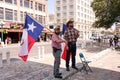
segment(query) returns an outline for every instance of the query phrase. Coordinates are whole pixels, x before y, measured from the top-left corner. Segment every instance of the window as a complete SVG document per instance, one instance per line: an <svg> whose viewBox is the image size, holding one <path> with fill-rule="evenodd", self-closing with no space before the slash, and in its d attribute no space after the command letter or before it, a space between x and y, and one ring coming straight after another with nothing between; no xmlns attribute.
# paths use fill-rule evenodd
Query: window
<svg viewBox="0 0 120 80"><path fill-rule="evenodd" d="M63 6L63 10L67 10L67 7L65 6Z"/></svg>
<svg viewBox="0 0 120 80"><path fill-rule="evenodd" d="M64 11L63 16L67 16L66 11L65 13Z"/></svg>
<svg viewBox="0 0 120 80"><path fill-rule="evenodd" d="M0 19L4 19L4 13L3 8L0 8Z"/></svg>
<svg viewBox="0 0 120 80"><path fill-rule="evenodd" d="M5 0L5 2L10 3L12 4L12 0Z"/></svg>
<svg viewBox="0 0 120 80"><path fill-rule="evenodd" d="M14 0L14 4L17 5L17 0Z"/></svg>
<svg viewBox="0 0 120 80"><path fill-rule="evenodd" d="M73 13L73 12L69 12L69 13L72 17Z"/></svg>
<svg viewBox="0 0 120 80"><path fill-rule="evenodd" d="M42 4L39 3L38 6L38 10L41 11L42 11Z"/></svg>
<svg viewBox="0 0 120 80"><path fill-rule="evenodd" d="M73 5L70 5L69 8L72 9L73 9Z"/></svg>
<svg viewBox="0 0 120 80"><path fill-rule="evenodd" d="M45 12L45 5L43 5L43 12Z"/></svg>
<svg viewBox="0 0 120 80"><path fill-rule="evenodd" d="M43 16L43 24L45 24L45 16Z"/></svg>
<svg viewBox="0 0 120 80"><path fill-rule="evenodd" d="M33 1L31 1L30 4L31 9L33 9Z"/></svg>
<svg viewBox="0 0 120 80"><path fill-rule="evenodd" d="M20 21L23 21L23 12L21 10L20 15Z"/></svg>
<svg viewBox="0 0 120 80"><path fill-rule="evenodd" d="M66 0L63 0L63 2L66 2Z"/></svg>
<svg viewBox="0 0 120 80"><path fill-rule="evenodd" d="M29 0L24 0L24 7L30 8L29 7Z"/></svg>
<svg viewBox="0 0 120 80"><path fill-rule="evenodd" d="M42 16L40 14L39 17L38 21L42 24Z"/></svg>
<svg viewBox="0 0 120 80"><path fill-rule="evenodd" d="M50 25L49 28L52 29L55 27L52 25Z"/></svg>
<svg viewBox="0 0 120 80"><path fill-rule="evenodd" d="M14 14L14 21L17 21L17 11L15 9Z"/></svg>
<svg viewBox="0 0 120 80"><path fill-rule="evenodd" d="M63 22L66 22L68 20L64 19L63 18Z"/></svg>
<svg viewBox="0 0 120 80"><path fill-rule="evenodd" d="M73 2L75 0L69 0L69 2Z"/></svg>
<svg viewBox="0 0 120 80"><path fill-rule="evenodd" d="M35 10L39 9L38 8L37 6L38 6L37 2L35 2Z"/></svg>
<svg viewBox="0 0 120 80"><path fill-rule="evenodd" d="M5 20L13 20L13 11L10 9L6 9L5 12Z"/></svg>
<svg viewBox="0 0 120 80"><path fill-rule="evenodd" d="M57 7L57 11L60 11L60 7Z"/></svg>
<svg viewBox="0 0 120 80"><path fill-rule="evenodd" d="M77 9L80 10L80 6L77 6Z"/></svg>
<svg viewBox="0 0 120 80"><path fill-rule="evenodd" d="M60 1L56 1L57 4L60 4Z"/></svg>
<svg viewBox="0 0 120 80"><path fill-rule="evenodd" d="M24 1L20 0L20 6L23 6L23 2Z"/></svg>
<svg viewBox="0 0 120 80"><path fill-rule="evenodd" d="M60 13L57 13L57 17L60 17Z"/></svg>

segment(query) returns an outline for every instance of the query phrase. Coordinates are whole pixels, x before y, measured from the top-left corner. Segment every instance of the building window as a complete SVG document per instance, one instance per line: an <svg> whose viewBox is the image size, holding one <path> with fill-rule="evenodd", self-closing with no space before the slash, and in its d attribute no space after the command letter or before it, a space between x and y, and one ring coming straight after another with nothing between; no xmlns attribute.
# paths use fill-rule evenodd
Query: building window
<svg viewBox="0 0 120 80"><path fill-rule="evenodd" d="M57 13L57 17L60 17L60 13Z"/></svg>
<svg viewBox="0 0 120 80"><path fill-rule="evenodd" d="M30 8L29 7L29 0L24 0L24 7Z"/></svg>
<svg viewBox="0 0 120 80"><path fill-rule="evenodd" d="M23 21L23 12L21 10L20 15L20 21Z"/></svg>
<svg viewBox="0 0 120 80"><path fill-rule="evenodd" d="M67 16L66 12L64 12L63 15L65 18Z"/></svg>
<svg viewBox="0 0 120 80"><path fill-rule="evenodd" d="M43 19L44 23L45 24L46 24L46 20L44 15L44 21Z"/></svg>
<svg viewBox="0 0 120 80"><path fill-rule="evenodd" d="M70 5L69 8L72 9L73 9L73 5Z"/></svg>
<svg viewBox="0 0 120 80"><path fill-rule="evenodd" d="M17 11L15 9L14 14L14 21L17 21Z"/></svg>
<svg viewBox="0 0 120 80"><path fill-rule="evenodd" d="M13 11L10 9L6 9L5 12L5 20L13 20Z"/></svg>
<svg viewBox="0 0 120 80"><path fill-rule="evenodd" d="M0 19L4 19L4 13L3 8L0 8Z"/></svg>
<svg viewBox="0 0 120 80"><path fill-rule="evenodd" d="M66 2L66 0L63 0L63 2Z"/></svg>
<svg viewBox="0 0 120 80"><path fill-rule="evenodd" d="M63 22L66 22L67 20L68 19L63 19Z"/></svg>
<svg viewBox="0 0 120 80"><path fill-rule="evenodd" d="M42 11L42 4L39 3L38 6L38 10L41 11Z"/></svg>
<svg viewBox="0 0 120 80"><path fill-rule="evenodd" d="M23 6L23 0L20 0L20 6Z"/></svg>
<svg viewBox="0 0 120 80"><path fill-rule="evenodd" d="M31 1L30 6L32 10L33 8L33 1Z"/></svg>
<svg viewBox="0 0 120 80"><path fill-rule="evenodd" d="M4 19L4 14L3 9L0 9L0 19Z"/></svg>
<svg viewBox="0 0 120 80"><path fill-rule="evenodd" d="M14 0L14 4L17 5L17 0Z"/></svg>
<svg viewBox="0 0 120 80"><path fill-rule="evenodd" d="M12 4L12 0L5 0L5 2L10 3Z"/></svg>
<svg viewBox="0 0 120 80"><path fill-rule="evenodd" d="M56 1L57 4L60 4L60 1Z"/></svg>
<svg viewBox="0 0 120 80"><path fill-rule="evenodd" d="M37 6L38 6L37 2L35 2L35 10L37 10Z"/></svg>
<svg viewBox="0 0 120 80"><path fill-rule="evenodd" d="M42 16L40 14L39 17L38 21L42 24Z"/></svg>
<svg viewBox="0 0 120 80"><path fill-rule="evenodd" d="M69 2L73 2L75 0L69 0Z"/></svg>
<svg viewBox="0 0 120 80"><path fill-rule="evenodd" d="M57 7L57 11L60 11L60 7Z"/></svg>
<svg viewBox="0 0 120 80"><path fill-rule="evenodd" d="M74 13L73 12L69 12L70 16L74 15Z"/></svg>
<svg viewBox="0 0 120 80"><path fill-rule="evenodd" d="M43 12L45 12L45 5L43 5Z"/></svg>
<svg viewBox="0 0 120 80"><path fill-rule="evenodd" d="M63 10L67 10L67 7L65 6L63 6Z"/></svg>

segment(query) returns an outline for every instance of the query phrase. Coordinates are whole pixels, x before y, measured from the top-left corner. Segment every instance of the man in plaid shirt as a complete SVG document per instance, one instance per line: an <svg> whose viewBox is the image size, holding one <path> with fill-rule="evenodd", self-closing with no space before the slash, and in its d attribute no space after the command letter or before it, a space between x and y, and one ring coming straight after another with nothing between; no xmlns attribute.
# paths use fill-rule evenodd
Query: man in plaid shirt
<svg viewBox="0 0 120 80"><path fill-rule="evenodd" d="M79 31L74 28L74 26L73 21L68 21L67 23L67 27L68 27L64 34L64 38L67 42L67 47L66 60L66 70L69 71L70 71L69 67L70 55L71 53L72 55L72 68L76 69L77 70L79 69L75 66L76 60L75 58L76 54L76 43L77 39L79 36Z"/></svg>

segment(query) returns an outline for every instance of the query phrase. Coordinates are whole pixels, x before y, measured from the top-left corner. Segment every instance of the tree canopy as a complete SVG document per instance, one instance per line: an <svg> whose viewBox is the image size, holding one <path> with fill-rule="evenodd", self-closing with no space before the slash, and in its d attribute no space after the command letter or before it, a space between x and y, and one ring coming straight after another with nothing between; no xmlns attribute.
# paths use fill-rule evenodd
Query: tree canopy
<svg viewBox="0 0 120 80"><path fill-rule="evenodd" d="M117 21L118 20L116 20L119 15L120 17L120 0L93 0L92 5L91 3L91 8L92 6L94 13L95 11L96 20L93 24L93 28L94 27L98 28L103 27L107 29L107 28L111 28L110 27L113 23Z"/></svg>

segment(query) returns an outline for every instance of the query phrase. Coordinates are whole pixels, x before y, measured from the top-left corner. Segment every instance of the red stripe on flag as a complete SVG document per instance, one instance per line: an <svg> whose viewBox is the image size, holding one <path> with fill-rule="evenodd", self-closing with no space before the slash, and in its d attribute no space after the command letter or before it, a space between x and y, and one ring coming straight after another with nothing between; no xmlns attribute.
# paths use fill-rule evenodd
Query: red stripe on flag
<svg viewBox="0 0 120 80"><path fill-rule="evenodd" d="M28 35L28 54L30 50L35 42L35 41L32 37Z"/></svg>
<svg viewBox="0 0 120 80"><path fill-rule="evenodd" d="M18 56L22 58L22 60L26 62L28 57L28 55L24 55L26 56Z"/></svg>
<svg viewBox="0 0 120 80"><path fill-rule="evenodd" d="M67 48L66 50L67 46L65 45L63 51L61 58L65 60L66 60L66 59Z"/></svg>

